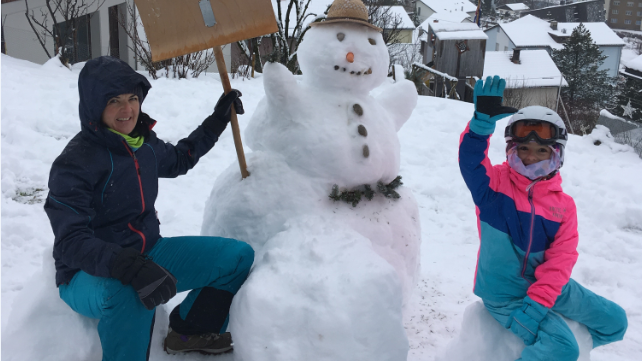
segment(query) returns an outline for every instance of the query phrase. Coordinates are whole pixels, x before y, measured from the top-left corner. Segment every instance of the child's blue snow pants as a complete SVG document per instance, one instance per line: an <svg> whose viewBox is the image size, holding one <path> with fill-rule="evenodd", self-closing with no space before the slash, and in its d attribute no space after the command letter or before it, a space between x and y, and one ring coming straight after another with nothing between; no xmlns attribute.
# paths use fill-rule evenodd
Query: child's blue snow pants
<svg viewBox="0 0 642 361"><path fill-rule="evenodd" d="M96 277L80 271L72 279L70 283L59 287L60 297L75 311L87 317L99 319L98 331L102 346L104 361L126 360L133 361L142 361L148 359L155 310L146 310L132 286L124 286L118 279ZM254 258L254 251L247 243L228 238L191 236L183 237L161 238L148 254L158 264L173 274L177 280L177 292L192 290L180 305L180 315L184 319L204 286L236 294L247 277ZM227 325L227 320L220 331L224 332Z"/></svg>
<svg viewBox="0 0 642 361"><path fill-rule="evenodd" d="M573 334L564 320L558 314L585 325L592 337L593 343L593 348L623 339L628 324L625 311L617 304L602 297L585 288L571 278L551 309L541 322L535 343L524 349L519 360L528 361L539 360L576 361L579 356L579 349ZM507 326L511 312L522 307L523 300L519 299L513 302L501 304L484 300L485 306L497 321Z"/></svg>

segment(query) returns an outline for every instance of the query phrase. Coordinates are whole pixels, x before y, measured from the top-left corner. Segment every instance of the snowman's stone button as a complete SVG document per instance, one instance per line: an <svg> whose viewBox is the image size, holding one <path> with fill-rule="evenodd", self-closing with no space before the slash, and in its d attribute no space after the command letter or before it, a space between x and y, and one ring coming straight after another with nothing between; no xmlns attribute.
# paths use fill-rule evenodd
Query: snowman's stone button
<svg viewBox="0 0 642 361"><path fill-rule="evenodd" d="M369 149L368 145L364 145L363 148L363 156L366 158L370 157L369 156Z"/></svg>
<svg viewBox="0 0 642 361"><path fill-rule="evenodd" d="M358 104L354 104L353 106L353 110L357 115L361 116L363 115L363 111L362 107Z"/></svg>
<svg viewBox="0 0 642 361"><path fill-rule="evenodd" d="M362 136L366 137L367 135L367 131L365 126L363 125L359 125L358 128L358 133Z"/></svg>
<svg viewBox="0 0 642 361"><path fill-rule="evenodd" d="M339 41L343 41L345 37L345 34L343 33L337 33L337 38Z"/></svg>

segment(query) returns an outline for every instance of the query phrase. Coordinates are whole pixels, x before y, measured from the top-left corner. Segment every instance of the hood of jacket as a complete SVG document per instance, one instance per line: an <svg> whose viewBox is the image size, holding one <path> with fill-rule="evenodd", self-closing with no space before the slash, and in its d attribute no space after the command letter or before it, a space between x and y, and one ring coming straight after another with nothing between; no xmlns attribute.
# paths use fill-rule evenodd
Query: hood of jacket
<svg viewBox="0 0 642 361"><path fill-rule="evenodd" d="M110 56L101 56L87 62L80 73L78 81L79 99L79 114L81 125L81 132L90 139L106 146L116 146L122 142L122 137L107 130L101 121L103 112L109 99L121 94L130 93L139 85L144 96L140 101L141 105L151 86L148 80L142 75L133 70L128 64L121 60Z"/></svg>

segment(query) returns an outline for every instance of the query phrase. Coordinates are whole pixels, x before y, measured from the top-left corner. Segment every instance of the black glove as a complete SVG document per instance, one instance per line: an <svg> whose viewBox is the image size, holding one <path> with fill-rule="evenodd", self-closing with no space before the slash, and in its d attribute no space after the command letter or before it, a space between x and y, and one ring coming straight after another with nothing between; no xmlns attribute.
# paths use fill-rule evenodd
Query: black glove
<svg viewBox="0 0 642 361"><path fill-rule="evenodd" d="M222 94L214 108L214 113L205 119L202 124L205 127L211 130L219 136L224 130L231 119L231 108L233 104L237 114L244 114L244 111L242 103L239 97L242 96L241 92L233 88L228 94Z"/></svg>
<svg viewBox="0 0 642 361"><path fill-rule="evenodd" d="M119 280L125 285L131 285L136 290L141 301L148 310L153 310L156 306L168 302L177 292L176 286L177 280L171 273L152 261L150 257L139 253L135 248L124 248L116 257L111 269L111 276Z"/></svg>

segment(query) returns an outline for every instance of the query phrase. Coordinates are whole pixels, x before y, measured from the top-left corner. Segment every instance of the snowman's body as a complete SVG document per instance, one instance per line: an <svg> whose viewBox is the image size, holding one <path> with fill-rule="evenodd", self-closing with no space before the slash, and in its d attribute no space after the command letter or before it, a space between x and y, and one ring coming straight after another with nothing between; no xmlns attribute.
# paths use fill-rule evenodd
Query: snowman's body
<svg viewBox="0 0 642 361"><path fill-rule="evenodd" d="M417 95L413 84L405 80L387 84L375 99L369 92L387 80L388 54L380 33L361 25L340 23L315 27L307 32L298 53L303 75L298 79L280 64L266 64L263 77L266 96L256 109L245 133L246 142L254 151L248 155L249 177L241 181L237 165L232 165L218 178L206 207L202 234L229 237L250 243L256 251L255 265L249 278L234 299L229 328L234 335L235 353L239 359L288 360L310 359L327 360L398 360L406 358L408 344L402 322L402 306L414 284L418 269L420 234L418 207L409 189L397 188L402 197L396 201L378 194L370 201L364 199L356 207L344 202L334 202L329 197L333 183L344 189L393 181L400 171L400 146L397 133L416 105ZM270 322L257 322L267 315L274 315ZM353 62L347 61L346 53L353 53ZM275 334L267 344L265 334Z"/></svg>

